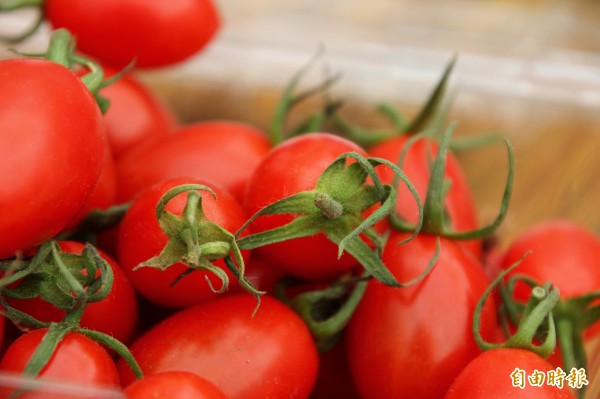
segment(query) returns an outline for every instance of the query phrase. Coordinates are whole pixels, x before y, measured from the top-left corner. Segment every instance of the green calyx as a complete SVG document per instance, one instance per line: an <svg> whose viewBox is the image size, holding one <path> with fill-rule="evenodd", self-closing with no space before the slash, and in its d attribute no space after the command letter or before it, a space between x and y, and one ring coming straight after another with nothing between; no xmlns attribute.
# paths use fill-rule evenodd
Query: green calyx
<svg viewBox="0 0 600 399"><path fill-rule="evenodd" d="M328 76L321 82L317 85L300 92L296 93L301 80L314 64L316 60L320 57L322 51L318 51L313 58L297 72L295 73L290 81L283 91L272 118L269 133L270 141L272 146L276 146L288 138L310 132L315 132L320 130L329 118L341 104L328 100L323 108L311 114L290 129L290 132L286 134L286 121L292 110L306 100L317 94L327 94L327 90L342 77L339 74Z"/></svg>
<svg viewBox="0 0 600 399"><path fill-rule="evenodd" d="M315 189L299 193L270 204L253 215L236 234L236 238L255 219L261 216L279 214L291 214L297 216L286 225L240 238L236 241L241 249L251 249L270 244L323 233L330 240L338 245L338 257L345 251L357 259L372 276L384 284L392 286L404 286L389 271L382 262L379 255L385 240L375 232L373 226L392 212L396 201L396 190L390 185L382 184L375 171L375 167L383 166L391 168L407 186L417 202L420 216L422 215L422 207L418 194L404 173L393 163L377 158L366 158L359 154L350 152L340 156L324 171L317 181ZM365 219L363 213L378 203L378 208ZM368 238L373 244L373 250L360 236ZM419 224L414 230L413 236L421 229ZM369 177L371 182L366 182Z"/></svg>
<svg viewBox="0 0 600 399"><path fill-rule="evenodd" d="M215 288L207 276L206 280L213 292L220 293L226 290L229 284L228 274L221 268L212 263L222 258L232 273L238 280L241 286L258 299L264 293L255 289L245 277L245 264L239 247L234 235L223 228L207 219L202 208L202 197L199 191L205 191L216 199L216 195L213 190L206 186L198 184L184 184L172 188L163 195L156 206L156 218L161 228L168 237L167 243L159 255L141 263L134 270L143 267L151 267L163 270L177 263L181 263L190 268L171 284L175 285L183 277L194 271L202 270L214 274L221 282L221 287ZM171 199L183 193L187 193L187 201L181 215L176 215L166 210L166 206Z"/></svg>
<svg viewBox="0 0 600 399"><path fill-rule="evenodd" d="M445 177L446 160L452 135L457 125L453 121L445 131L439 144L437 155L433 161L423 211L423 221L422 232L457 240L465 240L480 239L490 236L500 225L506 216L512 194L514 179L514 155L512 147L508 139L504 137L504 142L507 148L509 168L499 211L495 219L487 225L470 231L454 231L451 227L451 222L445 208L445 199L450 186ZM396 229L402 231L412 231L415 227L405 222L398 214L394 213L390 217L391 225ZM416 135L409 139L401 154L398 164L401 167L411 145L417 140L421 139L423 135Z"/></svg>
<svg viewBox="0 0 600 399"><path fill-rule="evenodd" d="M473 320L473 333L478 346L483 350L487 350L503 348L513 348L529 350L544 358L548 357L554 350L556 345L556 330L553 315L553 310L558 303L560 295L557 288L548 283L543 286L537 286L533 289L529 300L521 312L517 325L517 331L503 343L487 343L482 337L479 330L481 315L484 304L495 287L499 286L501 295L505 298L506 292L501 282L507 274L521 263L522 259L499 274L486 290L477 304ZM540 340L542 344L535 344L535 339Z"/></svg>
<svg viewBox="0 0 600 399"><path fill-rule="evenodd" d="M320 290L310 290L289 298L286 292L286 288L300 283L289 279L281 281L276 288L276 296L294 310L306 323L320 351L325 351L335 344L361 300L366 289L369 277L365 271L361 277L343 276L327 288Z"/></svg>
<svg viewBox="0 0 600 399"><path fill-rule="evenodd" d="M72 332L80 333L113 350L124 359L138 378L142 377L141 369L125 345L109 335L81 327L80 321L88 304L103 300L111 292L113 280L112 269L92 245L87 244L81 255L63 253L54 240L43 244L29 261L20 259L0 264L6 275L0 280L1 296L0 300L6 316L18 326L25 326L29 328L46 328L47 332L25 367L24 374L31 377L37 376L49 361L59 344L66 335ZM64 318L59 322L43 322L10 306L6 299L27 299L39 298L66 312Z"/></svg>
<svg viewBox="0 0 600 399"><path fill-rule="evenodd" d="M593 292L588 294L567 299L560 299L552 311L552 316L556 330L556 336L560 349L563 365L566 370L586 368L588 361L585 346L584 334L587 329L600 321L600 292ZM518 324L524 313L525 305L513 300L515 287L519 281L535 289L537 282L525 275L514 275L507 281L506 286L501 291L507 319L513 324ZM583 397L583 389L578 394Z"/></svg>
<svg viewBox="0 0 600 399"><path fill-rule="evenodd" d="M91 60L76 54L76 39L68 30L61 28L53 31L50 37L48 48L45 53L37 54L22 54L29 57L41 57L58 64L62 65L71 70L76 66L84 67L88 72L81 76L81 81L88 89L94 97L102 113L107 112L109 105L109 100L101 95L100 91L122 77L133 67L133 63L129 65L109 79L104 79L104 73L100 65Z"/></svg>

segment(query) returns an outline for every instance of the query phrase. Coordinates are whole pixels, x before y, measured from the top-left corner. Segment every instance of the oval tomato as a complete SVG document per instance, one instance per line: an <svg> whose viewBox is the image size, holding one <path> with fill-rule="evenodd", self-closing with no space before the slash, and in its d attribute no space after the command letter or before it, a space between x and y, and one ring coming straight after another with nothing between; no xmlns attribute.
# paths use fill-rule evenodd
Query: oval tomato
<svg viewBox="0 0 600 399"><path fill-rule="evenodd" d="M125 274L116 261L98 249L101 257L108 263L112 270L114 278L111 290L107 297L100 301L88 304L84 312L80 323L82 327L108 334L120 341L126 343L132 338L137 324L138 314L138 305L136 295L132 286ZM65 312L38 298L19 300L5 297L9 305L44 322L59 322L64 318ZM66 253L81 254L85 247L83 243L72 241L59 241L60 249Z"/></svg>
<svg viewBox="0 0 600 399"><path fill-rule="evenodd" d="M481 354L469 363L461 372L455 380L443 399L528 399L532 398L541 399L575 399L568 387L568 383L565 379L567 373L559 379L561 370L557 370L541 357L528 350L503 348L490 350ZM562 383L562 389L552 384ZM553 375L556 379L550 380Z"/></svg>
<svg viewBox="0 0 600 399"><path fill-rule="evenodd" d="M117 200L122 203L131 200L136 194L154 184L166 179L187 176L214 182L229 191L240 201L243 197L247 183L254 169L270 149L270 145L264 133L249 125L243 123L230 121L209 121L196 123L181 127L174 134L152 140L136 148L118 161L117 168L119 176Z"/></svg>
<svg viewBox="0 0 600 399"><path fill-rule="evenodd" d="M14 256L17 251L26 251L55 236L73 219L94 189L102 168L107 147L105 129L101 113L94 98L75 73L65 67L49 61L15 59L2 61L0 65L0 150L0 215L0 259Z"/></svg>
<svg viewBox="0 0 600 399"><path fill-rule="evenodd" d="M206 280L208 277L215 288L221 287L221 282L209 272L195 271L179 281L176 285L172 286L173 281L189 268L181 263L174 264L164 270L148 267L133 270L136 266L160 254L169 239L156 220L156 206L163 195L171 189L179 185L192 183L205 185L213 189L216 195L216 200L209 192L201 191L202 199L202 206L205 218L234 234L248 219L240 204L225 190L213 184L187 178L166 180L153 186L136 197L119 226L117 248L120 264L138 293L150 301L169 307L184 307L215 298L218 294L212 291ZM173 198L166 206L166 210L176 215L181 215L187 200L187 195L183 193ZM228 269L223 260L218 260L213 263L227 272L232 287L235 283L235 278ZM250 252L244 250L243 257L248 262Z"/></svg>
<svg viewBox="0 0 600 399"><path fill-rule="evenodd" d="M252 215L267 205L294 194L315 188L317 180L323 172L336 158L347 152L356 152L364 156L366 151L347 139L325 133L310 133L288 140L274 148L257 167L249 183L245 206L248 214ZM256 252L269 259L289 275L309 280L323 279L337 276L357 266L358 262L351 256L346 253L338 260L338 246L332 242L323 233L315 236L298 238L257 248ZM294 218L289 215L269 215L259 217L251 224L253 232L257 233L287 224Z"/></svg>
<svg viewBox="0 0 600 399"><path fill-rule="evenodd" d="M193 373L177 371L172 371L153 375L136 381L123 390L124 398L131 399L226 399L228 398L214 385L203 378Z"/></svg>
<svg viewBox="0 0 600 399"><path fill-rule="evenodd" d="M105 0L101 2L82 0L49 0L44 3L46 18L54 28L66 28L76 36L79 50L105 63L118 67L122 67L135 60L138 67L157 67L170 65L185 60L203 49L212 39L220 27L220 18L217 10L211 0L176 0L168 2L140 0Z"/></svg>
<svg viewBox="0 0 600 399"><path fill-rule="evenodd" d="M315 345L305 324L292 310L272 297L263 297L260 307L253 317L256 299L249 295L230 295L182 310L148 330L130 347L145 375L149 376L168 371L186 371L200 375L215 384L229 399L298 398L308 398L316 377L318 365L318 357ZM124 362L118 364L123 384L128 385L135 379Z"/></svg>
<svg viewBox="0 0 600 399"><path fill-rule="evenodd" d="M346 336L350 369L361 398L375 398L379 399L404 397L433 399L442 397L454 379L466 365L481 352L474 339L472 332L472 321L475 307L489 283L480 261L475 258L471 252L451 240L441 239L439 258L434 268L422 281L407 287L397 288L388 287L374 280L370 281L361 302L349 323ZM398 245L408 235L392 231L381 259L399 281L408 281L418 276L433 257L436 246L436 236L420 235L408 243ZM484 336L491 337L496 331L496 315L494 305L492 301L486 303L482 314L481 331Z"/></svg>
<svg viewBox="0 0 600 399"><path fill-rule="evenodd" d="M449 183L449 188L445 197L445 209L453 231L468 231L478 228L478 219L476 205L469 185L460 164L457 159L452 153L448 151L446 161L445 178ZM437 142L429 138L421 138L412 143L407 152L401 168L415 187L420 197L425 201L431 175L430 171L433 160L437 156L438 146ZM369 155L386 159L394 163L398 163L402 152L411 136L400 136L382 142L370 148ZM398 195L396 207L396 212L405 220L416 225L418 221L418 209L413 197L404 183L400 182L396 188ZM395 176L392 170L388 168L377 168L378 174L382 182L390 184L394 181ZM464 242L479 257L482 253L482 245L481 240Z"/></svg>
<svg viewBox="0 0 600 399"><path fill-rule="evenodd" d="M82 387L119 388L119 375L114 362L108 353L101 345L78 333L68 333L59 344L49 361L37 377L42 380L78 384ZM9 346L0 363L0 371L7 374L21 374L24 370L27 363L46 333L47 329L36 329L21 336ZM29 392L17 397L23 399L63 399L69 396L64 392L49 391L42 388L38 390ZM0 397L7 398L15 390L10 387L0 388Z"/></svg>

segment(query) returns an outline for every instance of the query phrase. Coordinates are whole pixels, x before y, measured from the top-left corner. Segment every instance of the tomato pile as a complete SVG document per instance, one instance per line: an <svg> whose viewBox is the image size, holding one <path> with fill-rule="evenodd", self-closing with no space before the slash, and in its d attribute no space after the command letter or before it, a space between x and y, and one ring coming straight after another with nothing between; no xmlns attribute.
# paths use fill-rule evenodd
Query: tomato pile
<svg viewBox="0 0 600 399"><path fill-rule="evenodd" d="M328 91L335 79L329 78L317 87L297 95L303 68L284 90L269 132L240 120L207 120L185 123L136 74L140 69L164 67L186 61L209 44L221 26L218 8L208 0L30 1L0 1L0 12L34 5L53 30L46 53L0 60L0 287L1 319L0 398L65 398L71 388L77 397L256 399L417 398L583 398L593 376L587 362L589 346L600 334L600 236L571 220L550 220L531 227L506 247L497 246L495 231L508 213L516 165L510 141L491 137L483 143L507 148L506 180L497 218L481 227L471 187L453 150L455 123L443 124L441 99L455 61L450 62L421 112L409 123L398 118L395 110L383 109L394 125L387 131L372 131L354 126L338 112L342 104L331 100L291 130L285 118L304 98Z"/></svg>

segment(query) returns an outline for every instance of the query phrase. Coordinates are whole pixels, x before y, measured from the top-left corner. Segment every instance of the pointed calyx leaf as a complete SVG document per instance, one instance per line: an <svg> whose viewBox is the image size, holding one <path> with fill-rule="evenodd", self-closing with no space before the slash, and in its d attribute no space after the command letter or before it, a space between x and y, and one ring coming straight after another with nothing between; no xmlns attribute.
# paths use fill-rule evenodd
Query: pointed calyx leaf
<svg viewBox="0 0 600 399"><path fill-rule="evenodd" d="M585 330L600 321L600 290L577 297L566 298L560 299L552 311L553 318L556 329L556 334L565 370L586 368L588 362L584 337ZM523 283L533 289L540 284L527 275L516 274L510 277L500 291L506 316L512 324L518 325L526 310L526 305L513 299L517 283Z"/></svg>
<svg viewBox="0 0 600 399"><path fill-rule="evenodd" d="M47 328L44 337L26 364L23 374L34 377L43 369L64 337L71 332L81 333L112 349L124 358L138 378L142 377L141 369L125 345L106 334L82 328L80 322L88 303L100 301L107 297L113 286L113 270L92 245L86 244L81 255L62 252L56 241L48 241L39 248L34 257L29 260L19 260L8 265L2 265L7 272L0 282L1 291L0 300L4 313L15 325L33 328ZM62 321L43 322L11 306L6 299L28 299L39 298L66 312Z"/></svg>
<svg viewBox="0 0 600 399"><path fill-rule="evenodd" d="M59 28L52 32L46 52L33 54L21 54L28 57L40 57L64 66L73 70L77 67L83 67L87 72L81 76L81 80L94 97L102 113L107 112L109 105L109 100L100 94L100 90L118 80L134 66L133 62L121 71L109 79L105 79L104 72L99 64L76 53L76 38L67 30L63 28Z"/></svg>
<svg viewBox="0 0 600 399"><path fill-rule="evenodd" d="M174 264L181 263L190 268L182 276L197 270L202 270L215 275L221 282L221 287L214 287L207 277L207 283L214 292L221 293L227 289L229 282L229 278L225 270L213 264L216 260L224 259L234 275L239 281L242 287L257 297L263 293L255 289L246 279L244 261L234 235L215 223L207 219L202 208L202 197L199 191L206 191L216 199L216 195L213 190L204 185L196 184L184 184L175 187L166 192L160 199L155 210L158 223L169 239L160 254L139 264L134 270L143 267L151 267L164 270ZM166 210L166 206L174 197L187 193L187 201L181 215L176 215Z"/></svg>
<svg viewBox="0 0 600 399"><path fill-rule="evenodd" d="M446 197L449 187L448 182L445 177L446 161L452 134L457 124L453 121L445 131L439 144L438 151L432 165L423 211L423 221L422 232L458 240L482 239L491 235L500 225L507 214L514 183L514 155L512 147L508 139L504 137L504 142L506 146L508 155L508 169L507 178L498 214L492 222L487 225L468 231L454 231L451 227L451 220L449 220L445 205ZM390 218L391 225L396 229L402 231L411 230L415 228L402 219L398 214L394 213ZM400 157L399 166L401 167L409 147L422 136L416 135L408 141Z"/></svg>
<svg viewBox="0 0 600 399"><path fill-rule="evenodd" d="M326 95L329 88L339 80L341 75L337 74L333 75L329 75L321 82L317 85L299 93L296 93L301 80L315 63L322 53L322 49L319 50L299 71L295 73L290 81L283 91L274 113L269 131L270 141L272 146L276 146L285 140L289 136L293 136L304 133L319 131L325 122L329 117L341 104L338 102L328 101L324 108L312 114L292 129L290 134L285 134L286 121L293 108L297 106L302 102L315 95L320 94Z"/></svg>
<svg viewBox="0 0 600 399"><path fill-rule="evenodd" d="M306 323L320 351L326 351L336 342L348 323L363 296L370 277L366 271L361 277L346 275L341 277L329 286L322 289L311 289L292 297L287 294L286 289L291 286L303 284L293 279L283 279L276 287L276 296L291 307Z"/></svg>
<svg viewBox="0 0 600 399"><path fill-rule="evenodd" d="M537 286L533 289L529 300L522 312L516 332L503 343L490 343L485 341L481 335L479 329L482 310L490 294L498 286L502 293L503 285L502 281L509 272L519 265L528 254L525 254L523 258L499 274L485 291L476 307L473 320L473 332L478 346L483 350L488 350L500 348L516 348L529 350L546 359L554 350L556 345L556 331L553 316L553 311L559 300L559 290L549 282L542 286ZM537 345L534 341L535 337L541 337L542 343Z"/></svg>
<svg viewBox="0 0 600 399"><path fill-rule="evenodd" d="M332 112L330 119L334 126L340 131L342 135L349 138L364 147L368 148L381 142L405 134L413 134L438 130L446 117L448 106L446 96L449 79L456 63L457 56L453 56L446 66L441 76L418 113L412 121L408 121L403 115L390 104L384 103L378 106L379 113L391 122L391 127L384 129L367 129L354 125L347 120L337 111L339 107L330 107Z"/></svg>
<svg viewBox="0 0 600 399"><path fill-rule="evenodd" d="M357 153L349 152L342 155L332 162L321 175L316 184L315 189L295 194L273 203L263 208L251 217L236 233L238 237L252 221L264 215L287 214L296 216L291 222L273 229L238 238L237 243L241 249L251 249L270 244L298 238L311 236L322 233L338 246L340 257L345 250L356 258L373 277L385 284L392 286L404 286L389 271L382 262L379 255L383 245L383 241L372 227L392 212L395 204L396 192L393 186L382 184L374 168L382 166L391 168L407 186L417 202L420 219L422 219L422 205L415 188L402 171L394 164L382 159L374 158L366 158ZM364 213L372 208L378 204L378 208L365 218ZM414 230L414 234L418 233L421 223ZM363 236L371 241L371 245L364 241Z"/></svg>
<svg viewBox="0 0 600 399"><path fill-rule="evenodd" d="M88 244L81 255L62 252L55 241L49 241L40 248L34 257L27 261L22 261L8 270L0 285L3 298L20 299L26 299L39 298L64 311L68 314L81 312L88 303L100 301L108 295L112 286L113 276L111 267L100 256L93 246ZM23 320L15 320L22 323L27 323Z"/></svg>

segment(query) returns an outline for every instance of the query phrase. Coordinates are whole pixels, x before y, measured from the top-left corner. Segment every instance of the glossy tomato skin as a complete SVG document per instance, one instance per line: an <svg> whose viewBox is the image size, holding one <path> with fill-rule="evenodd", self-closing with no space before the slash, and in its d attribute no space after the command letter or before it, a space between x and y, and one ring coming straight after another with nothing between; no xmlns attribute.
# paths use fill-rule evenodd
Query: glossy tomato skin
<svg viewBox="0 0 600 399"><path fill-rule="evenodd" d="M264 296L256 314L252 318L252 314L257 302L251 295L243 294L224 297L185 309L166 319L144 333L131 347L131 351L138 361L146 376L174 370L191 372L200 375L215 384L229 399L298 398L308 398L316 377L318 366L318 355L310 333L302 320L291 309L272 297ZM122 384L127 385L133 381L133 376L124 363L118 363Z"/></svg>
<svg viewBox="0 0 600 399"><path fill-rule="evenodd" d="M562 299L576 298L589 293L600 291L600 238L591 231L576 223L566 220L549 220L538 224L523 232L512 242L506 250L501 263L503 270L520 260L528 251L531 251L521 263L507 275L507 279L516 274L523 274L531 277L540 284L550 281L558 288ZM515 298L525 302L529 296L530 288L522 283L518 283L515 290ZM586 331L588 336L600 333L600 323L596 323Z"/></svg>
<svg viewBox="0 0 600 399"><path fill-rule="evenodd" d="M91 387L106 388L119 388L119 374L113 360L105 349L101 345L78 333L69 333L59 344L55 352L39 375L39 379L49 379ZM9 346L0 363L0 373L22 373L29 359L39 344L47 330L43 329L36 329L21 336ZM73 397L64 393L39 392L30 392L18 397L24 399L61 399ZM9 389L0 389L0 397L5 398L9 397Z"/></svg>
<svg viewBox="0 0 600 399"><path fill-rule="evenodd" d="M392 288L375 281L370 281L362 300L348 326L346 337L350 367L355 384L362 398L375 398L379 399L404 397L433 399L442 397L461 369L480 353L472 334L472 318L476 304L489 284L480 262L467 250L453 241L441 238L441 249L438 261L428 276L420 282L405 288ZM436 245L436 236L420 235L406 244L397 245L408 236L393 231L383 253L383 261L399 281L408 281L416 277L427 265L434 253ZM481 331L484 337L491 337L496 331L496 315L493 301L488 301L482 313Z"/></svg>
<svg viewBox="0 0 600 399"><path fill-rule="evenodd" d="M220 27L220 17L217 9L211 0L176 0L168 2L140 0L107 0L100 2L92 2L84 0L50 0L45 2L46 18L54 28L66 28L76 36L79 50L107 64L118 67L122 67L134 61L138 67L159 67L171 65L182 61L197 53L209 43Z"/></svg>
<svg viewBox="0 0 600 399"><path fill-rule="evenodd" d="M321 174L336 158L347 152L356 152L366 157L365 151L357 145L344 138L325 133L311 133L287 140L273 149L257 167L249 184L245 204L248 215L252 215L267 205L294 194L314 189ZM268 259L290 275L308 280L316 280L332 278L350 270L358 265L357 261L346 253L338 260L338 252L337 245L328 240L324 233L314 236L295 239L258 248L256 252ZM286 224L294 218L289 215L270 215L257 218L251 225L254 232L260 232Z"/></svg>
<svg viewBox="0 0 600 399"><path fill-rule="evenodd" d="M174 134L152 140L134 149L119 160L117 167L119 178L117 193L117 201L124 202L131 200L135 195L152 185L166 179L187 176L215 182L230 192L241 202L248 181L254 169L270 149L270 145L264 133L250 125L240 122L220 120L189 124L176 130Z"/></svg>
<svg viewBox="0 0 600 399"><path fill-rule="evenodd" d="M175 130L178 124L177 116L156 94L133 73L129 73L110 85L102 89L100 93L110 101L110 105L104 116L109 146L115 159L122 157L127 151L148 140L169 134ZM105 75L109 77L115 74L115 70L108 68L104 68Z"/></svg>
<svg viewBox="0 0 600 399"><path fill-rule="evenodd" d="M478 228L478 219L477 210L472 192L460 163L452 152L447 152L445 179L451 183L445 199L446 211L453 231L468 231ZM408 150L401 168L415 187L420 197L424 201L426 197L430 176L431 165L437 154L438 148L438 143L430 138L422 138L415 141ZM369 149L369 155L386 159L397 164L410 136L399 136L379 143ZM402 218L414 224L418 223L418 210L417 205L405 184L399 183L397 188L398 196L396 210ZM394 175L390 168L378 168L378 175L383 182L390 184L394 181ZM482 256L482 245L480 240L464 242L477 256Z"/></svg>
<svg viewBox="0 0 600 399"><path fill-rule="evenodd" d="M526 378L523 388L519 387L520 382L516 381L514 387L511 375L517 369L525 371L526 377L536 372L548 373L556 370L553 366L539 356L527 350L517 349L494 349L483 353L468 364L461 372L452 384L443 399L528 399L532 398L541 399L575 399L568 387L567 381L564 381L563 389L548 384L546 379L540 386L532 386Z"/></svg>
<svg viewBox="0 0 600 399"><path fill-rule="evenodd" d="M155 399L228 399L216 386L205 379L193 373L177 371L172 371L153 375L136 381L122 391L126 399L146 399L150 398Z"/></svg>
<svg viewBox="0 0 600 399"><path fill-rule="evenodd" d="M221 288L221 281L208 272L196 271L182 279L172 288L171 283L188 268L180 263L171 266L164 271L148 267L132 270L138 265L160 254L167 242L168 238L157 222L155 208L162 196L172 188L182 184L196 183L208 186L216 193L216 199L207 192L201 190L203 211L207 219L234 234L245 223L247 216L240 204L227 191L212 183L190 178L167 179L153 186L136 197L119 226L117 244L118 258L123 269L138 293L150 301L168 307L185 307L217 297L206 282L207 275L215 288ZM183 193L170 200L165 209L176 215L181 215L186 203L187 195ZM226 271L230 279L231 289L236 283L235 278L228 269L223 260L218 260L213 263ZM243 251L243 257L247 263L250 255L250 251Z"/></svg>
<svg viewBox="0 0 600 399"><path fill-rule="evenodd" d="M25 60L16 59L1 61L0 66L0 148L2 152L0 167L0 213L2 217L0 224L0 259L14 256L16 251L26 251L53 237L63 229L82 207L94 188L102 168L106 149L106 139L105 128L100 110L91 94L74 73L65 67L45 60Z"/></svg>
<svg viewBox="0 0 600 399"><path fill-rule="evenodd" d="M88 304L81 319L81 326L93 330L102 332L112 336L122 342L127 343L133 336L137 324L138 314L138 303L133 287L123 271L116 261L102 251L98 250L101 257L107 261L113 272L114 277L112 289L108 296L102 300ZM65 312L38 298L22 300L10 299L6 301L12 306L44 322L59 322L65 317ZM81 254L84 248L84 244L76 241L59 241L60 249L66 253Z"/></svg>

